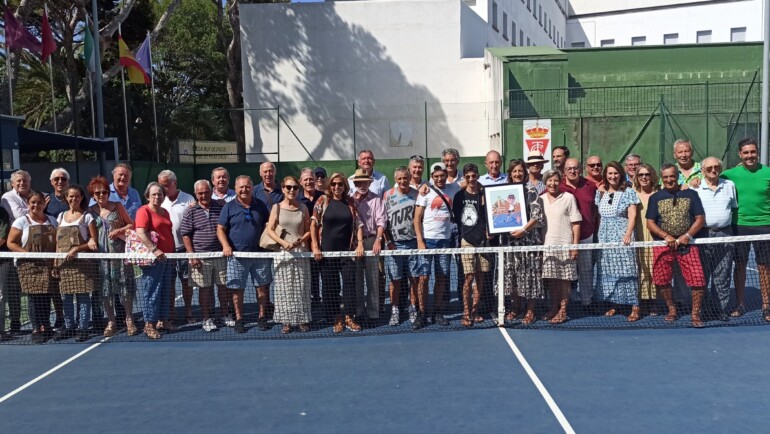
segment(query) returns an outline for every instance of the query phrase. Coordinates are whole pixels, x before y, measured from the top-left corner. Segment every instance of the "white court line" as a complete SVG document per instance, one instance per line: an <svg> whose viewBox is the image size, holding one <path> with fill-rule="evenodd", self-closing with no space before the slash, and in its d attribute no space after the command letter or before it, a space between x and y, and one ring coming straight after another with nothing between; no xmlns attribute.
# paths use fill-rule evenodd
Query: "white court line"
<svg viewBox="0 0 770 434"><path fill-rule="evenodd" d="M501 327L499 329L501 333L516 357L546 402L564 431L569 434L575 434L575 432L568 421L534 371L526 360L523 355L507 332L505 328Z"/></svg>
<svg viewBox="0 0 770 434"><path fill-rule="evenodd" d="M38 382L82 356L109 340L111 338L105 338L98 342L93 344L54 367L30 381L4 396L0 398L0 404L7 400Z"/></svg>
<svg viewBox="0 0 770 434"><path fill-rule="evenodd" d="M749 267L747 267L748 270L756 272L759 272L759 270Z"/></svg>

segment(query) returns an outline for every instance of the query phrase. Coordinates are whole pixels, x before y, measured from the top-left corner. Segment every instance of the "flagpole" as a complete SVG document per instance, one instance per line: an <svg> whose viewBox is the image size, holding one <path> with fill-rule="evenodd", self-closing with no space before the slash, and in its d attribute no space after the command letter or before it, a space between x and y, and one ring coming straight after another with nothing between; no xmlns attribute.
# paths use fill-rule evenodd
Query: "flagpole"
<svg viewBox="0 0 770 434"><path fill-rule="evenodd" d="M129 132L129 128L127 106L126 98L125 75L124 70L126 69L121 65L121 79L122 93L124 113L124 121L126 141L127 159L130 163L131 159L130 143ZM119 35L122 35L121 26L119 24L118 29ZM121 7L122 9L122 2Z"/></svg>
<svg viewBox="0 0 770 434"><path fill-rule="evenodd" d="M94 47L93 52L95 69L94 76L95 80L96 104L96 114L97 120L96 124L98 129L96 136L99 138L104 138L104 117L103 110L102 87L102 74L101 63L100 40L99 22L97 4L97 0L92 0L92 23L95 30L95 37L92 36ZM119 155L115 154L115 159L116 163L119 159Z"/></svg>
<svg viewBox="0 0 770 434"><path fill-rule="evenodd" d="M9 112L12 117L14 115L13 102L12 76L11 65L11 54L10 50L8 46L8 41L6 33L6 29L4 26L3 34L6 46L5 45L6 59L6 70L8 78L9 105ZM3 1L6 8L8 5L6 0Z"/></svg>
<svg viewBox="0 0 770 434"><path fill-rule="evenodd" d="M154 80L154 75L152 71L152 47L150 35L150 31L147 31L148 44L150 61L149 69L148 73L150 74L151 82L152 102L154 119L155 133L155 140L156 162L160 162L159 148L158 129L158 125L156 107L155 93Z"/></svg>
<svg viewBox="0 0 770 434"><path fill-rule="evenodd" d="M87 77L89 84L89 90L90 102L92 126L92 137L96 137L96 132L94 103L93 74L95 74L91 71L89 69Z"/></svg>
<svg viewBox="0 0 770 434"><path fill-rule="evenodd" d="M49 77L51 89L52 111L52 115L54 132L58 132L56 115L54 85L53 76L52 59L52 55L49 55L48 59L49 73ZM48 15L47 1L44 5L44 10L47 18Z"/></svg>

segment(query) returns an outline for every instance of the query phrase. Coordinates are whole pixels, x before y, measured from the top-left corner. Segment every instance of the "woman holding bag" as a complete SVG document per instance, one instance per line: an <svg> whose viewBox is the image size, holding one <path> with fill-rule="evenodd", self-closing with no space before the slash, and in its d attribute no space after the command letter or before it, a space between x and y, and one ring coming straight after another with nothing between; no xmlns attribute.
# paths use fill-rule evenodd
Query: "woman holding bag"
<svg viewBox="0 0 770 434"><path fill-rule="evenodd" d="M311 319L310 265L307 258L297 258L285 254L275 258L274 269L276 286L275 291L275 303L276 307L274 320L283 324L282 333L289 333L295 325L301 333L310 330L309 325ZM283 201L272 207L266 231L271 239L280 246L281 250L285 252L308 252L308 241L310 237L310 218L307 208L297 198L300 186L298 180L291 175L283 179L282 186L284 197Z"/></svg>
<svg viewBox="0 0 770 434"><path fill-rule="evenodd" d="M145 191L145 197L149 202L137 210L135 223L136 233L144 245L156 258L152 264L140 266L142 273L140 283L143 290L143 311L145 324L144 331L148 338L157 340L161 337L159 330L172 330L172 324L166 322L169 315L169 304L170 290L173 283L173 273L175 264L167 259L165 253L174 253L175 247L170 216L161 206L165 198L165 189L156 182L150 182ZM153 232L157 238L157 242L153 242Z"/></svg>

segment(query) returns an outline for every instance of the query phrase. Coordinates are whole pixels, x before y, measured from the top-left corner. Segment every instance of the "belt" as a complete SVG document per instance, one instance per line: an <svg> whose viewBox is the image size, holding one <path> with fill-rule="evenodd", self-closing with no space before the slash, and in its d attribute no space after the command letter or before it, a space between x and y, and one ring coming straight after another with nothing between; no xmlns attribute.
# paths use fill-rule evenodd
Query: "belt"
<svg viewBox="0 0 770 434"><path fill-rule="evenodd" d="M710 227L707 229L711 232L717 232L724 231L732 227L730 226L732 225L726 225L728 226L718 227Z"/></svg>

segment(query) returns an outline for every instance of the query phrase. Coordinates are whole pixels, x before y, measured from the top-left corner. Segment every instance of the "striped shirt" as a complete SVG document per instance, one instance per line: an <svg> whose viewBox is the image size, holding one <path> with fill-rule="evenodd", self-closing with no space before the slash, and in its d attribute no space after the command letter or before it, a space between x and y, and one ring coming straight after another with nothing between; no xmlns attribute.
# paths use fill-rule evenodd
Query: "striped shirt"
<svg viewBox="0 0 770 434"><path fill-rule="evenodd" d="M186 210L182 219L180 227L181 236L191 238L193 246L195 252L207 252L222 251L222 247L217 237L217 226L222 208L225 202L223 201L212 200L211 204L208 210L203 208L198 204Z"/></svg>

